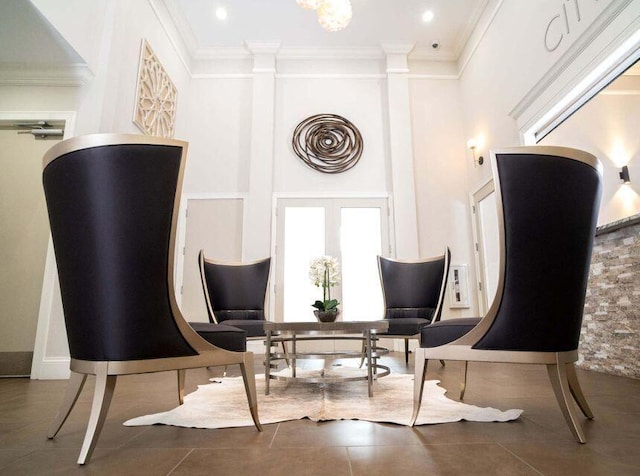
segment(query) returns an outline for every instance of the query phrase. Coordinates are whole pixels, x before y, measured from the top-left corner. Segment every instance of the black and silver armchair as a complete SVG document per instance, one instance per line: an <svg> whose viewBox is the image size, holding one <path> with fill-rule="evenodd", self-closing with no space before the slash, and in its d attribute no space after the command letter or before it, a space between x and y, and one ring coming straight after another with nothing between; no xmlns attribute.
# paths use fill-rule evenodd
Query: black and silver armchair
<svg viewBox="0 0 640 476"><path fill-rule="evenodd" d="M209 321L218 324L223 323L246 331L249 339L266 337L264 328L266 295L270 272L270 258L249 262L234 263L211 260L204 257L204 250L200 250L198 257L199 267Z"/></svg>
<svg viewBox="0 0 640 476"><path fill-rule="evenodd" d="M380 333L378 337L403 338L405 345L405 363L408 364L409 352L409 339L418 339L422 328L440 320L449 271L451 253L447 246L443 255L421 260L411 261L405 261L395 260L378 256L378 264L385 309L384 319L389 321L389 330L385 333Z"/></svg>
<svg viewBox="0 0 640 476"><path fill-rule="evenodd" d="M578 358L578 346L593 242L601 192L602 168L598 159L586 152L569 148L535 146L506 149L492 153L493 171L498 207L500 262L496 296L486 315L480 320L468 319L445 320L422 329L420 348L416 351L413 424L419 414L428 359L437 359L546 365L551 383L563 415L575 439L583 444L586 440L571 401L570 394L588 419L593 416L578 382L574 363Z"/></svg>
<svg viewBox="0 0 640 476"><path fill-rule="evenodd" d="M250 411L258 431L262 429L258 418L253 356L251 352L232 352L211 345L197 334L184 319L176 302L174 284L174 259L177 220L187 146L185 142L141 136L106 134L80 137L61 142L48 151L44 158L43 180L56 259L71 359L71 377L63 403L48 433L49 438L55 437L74 406L88 375L95 375L96 383L88 426L78 461L82 465L89 461L105 421L118 376L132 374L178 370L178 400L183 401L185 369L240 364Z"/></svg>

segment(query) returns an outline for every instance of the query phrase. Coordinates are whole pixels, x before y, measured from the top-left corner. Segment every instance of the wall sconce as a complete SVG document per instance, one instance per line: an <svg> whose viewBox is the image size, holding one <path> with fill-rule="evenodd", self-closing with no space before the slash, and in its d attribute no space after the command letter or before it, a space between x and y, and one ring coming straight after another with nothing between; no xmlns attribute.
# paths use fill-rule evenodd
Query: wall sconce
<svg viewBox="0 0 640 476"><path fill-rule="evenodd" d="M630 181L630 177L628 167L626 165L621 168L621 173L620 171L619 176L622 182L626 184L631 182Z"/></svg>
<svg viewBox="0 0 640 476"><path fill-rule="evenodd" d="M484 160L483 156L479 156L476 160L475 151L476 147L477 149L477 143L475 139L471 139L467 141L467 146L472 152L475 167L476 162L480 165L484 164Z"/></svg>

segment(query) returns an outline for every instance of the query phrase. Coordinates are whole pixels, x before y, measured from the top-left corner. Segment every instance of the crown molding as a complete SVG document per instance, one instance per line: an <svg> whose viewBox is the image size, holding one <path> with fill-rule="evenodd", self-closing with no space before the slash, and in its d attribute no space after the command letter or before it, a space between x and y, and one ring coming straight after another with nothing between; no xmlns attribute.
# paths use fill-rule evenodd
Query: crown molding
<svg viewBox="0 0 640 476"><path fill-rule="evenodd" d="M70 87L78 87L87 83L94 75L86 64L53 65L41 64L9 63L0 63L0 84L4 85L23 86L47 86Z"/></svg>

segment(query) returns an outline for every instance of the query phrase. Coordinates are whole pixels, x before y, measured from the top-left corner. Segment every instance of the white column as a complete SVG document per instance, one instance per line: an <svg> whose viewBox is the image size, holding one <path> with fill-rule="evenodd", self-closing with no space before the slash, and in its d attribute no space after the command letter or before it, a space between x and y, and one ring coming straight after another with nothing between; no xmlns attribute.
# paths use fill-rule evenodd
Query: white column
<svg viewBox="0 0 640 476"><path fill-rule="evenodd" d="M412 131L407 56L414 45L382 45L386 55L386 59L389 143L391 182L393 197L393 215L394 221L396 254L398 258L409 259L419 258L419 249L417 215L413 159Z"/></svg>
<svg viewBox="0 0 640 476"><path fill-rule="evenodd" d="M251 139L249 169L249 191L243 215L243 239L242 250L243 260L252 260L269 256L271 233L271 205L273 189L274 133L276 53L280 43L248 43L247 46L254 56L253 77L253 91L251 123Z"/></svg>

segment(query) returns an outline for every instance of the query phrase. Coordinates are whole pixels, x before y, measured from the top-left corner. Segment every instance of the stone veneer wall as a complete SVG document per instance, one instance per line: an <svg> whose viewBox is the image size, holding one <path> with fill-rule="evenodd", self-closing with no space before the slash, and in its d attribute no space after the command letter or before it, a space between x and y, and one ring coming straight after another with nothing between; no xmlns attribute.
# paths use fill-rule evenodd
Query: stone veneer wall
<svg viewBox="0 0 640 476"><path fill-rule="evenodd" d="M594 245L579 350L580 357L578 367L627 377L640 378L640 214L635 216L598 228Z"/></svg>

